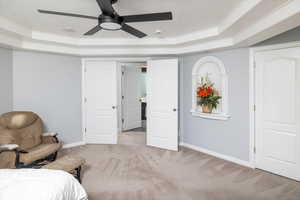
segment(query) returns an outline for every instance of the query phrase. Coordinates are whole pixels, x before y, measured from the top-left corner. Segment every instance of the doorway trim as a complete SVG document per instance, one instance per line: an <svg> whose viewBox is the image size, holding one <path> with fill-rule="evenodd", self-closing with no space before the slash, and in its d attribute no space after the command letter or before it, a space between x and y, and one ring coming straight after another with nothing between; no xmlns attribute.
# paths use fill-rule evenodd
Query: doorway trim
<svg viewBox="0 0 300 200"><path fill-rule="evenodd" d="M291 48L300 47L300 42L288 42L290 43L285 43L279 44L269 45L258 47L254 47L250 48L249 57L249 103L250 127L249 134L250 132L249 157L249 162L252 168L256 168L256 159L255 150L257 142L256 139L256 132L257 134L255 122L256 118L255 119L256 99L256 95L255 97L256 91L256 81L255 77L256 69L256 64L255 55L258 53L268 51L284 49Z"/></svg>
<svg viewBox="0 0 300 200"><path fill-rule="evenodd" d="M119 63L122 62L147 62L147 61L155 58L151 57L112 57L110 58L82 58L81 61L81 90L82 88L81 97L81 102L82 128L82 139L83 143L86 143L86 136L85 138L86 132L86 82L85 71L86 73L85 67L85 63L88 61L114 61ZM121 67L118 63L118 67L117 65L119 75L121 76ZM119 104L121 101L119 97L118 102L118 108L117 106L118 112L120 112L120 104ZM119 79L118 87L122 86L121 85L120 81ZM121 130L119 126L118 128L119 128L118 132L119 131Z"/></svg>

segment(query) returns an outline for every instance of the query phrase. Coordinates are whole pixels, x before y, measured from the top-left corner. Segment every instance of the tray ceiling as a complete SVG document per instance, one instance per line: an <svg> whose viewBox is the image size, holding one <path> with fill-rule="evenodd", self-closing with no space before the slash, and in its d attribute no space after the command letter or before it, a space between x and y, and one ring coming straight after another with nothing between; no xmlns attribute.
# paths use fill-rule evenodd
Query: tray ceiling
<svg viewBox="0 0 300 200"><path fill-rule="evenodd" d="M150 35L140 40L122 31L111 32L103 31L91 37L81 35L97 24L97 20L84 19L60 16L48 15L38 13L36 9L42 9L96 16L101 12L95 0L0 0L0 45L20 49L50 52L83 56L98 56L133 55L138 56L161 55L177 55L217 49L224 49L249 46L291 29L300 25L300 0L121 0L114 6L119 14L125 15L172 11L174 16L174 21L138 23L130 23L134 27ZM156 30L162 30L162 35L154 34ZM69 30L74 29L75 33Z"/></svg>
<svg viewBox="0 0 300 200"><path fill-rule="evenodd" d="M155 30L162 30L162 37L173 37L186 34L192 32L208 29L219 25L224 18L237 6L240 0L227 0L225 1L215 0L131 0L120 0L113 6L121 15L140 14L144 13L173 11L174 21L135 23L131 23L131 25L145 32L151 37L155 37ZM82 37L82 34L93 27L97 24L97 20L84 19L61 16L47 15L38 13L36 9L42 9L82 14L94 16L98 16L101 12L95 0L7 0L0 0L0 16L4 17L24 26L29 27L34 30L44 32L68 36ZM134 38L128 34L121 31L113 32L103 31L93 36L97 38ZM63 29L74 29L75 32L67 32Z"/></svg>

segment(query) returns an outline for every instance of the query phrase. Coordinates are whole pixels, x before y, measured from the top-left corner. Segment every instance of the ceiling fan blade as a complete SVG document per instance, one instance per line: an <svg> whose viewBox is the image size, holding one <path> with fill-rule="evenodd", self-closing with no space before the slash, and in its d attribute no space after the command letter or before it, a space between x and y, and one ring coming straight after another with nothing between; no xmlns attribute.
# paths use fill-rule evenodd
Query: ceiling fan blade
<svg viewBox="0 0 300 200"><path fill-rule="evenodd" d="M64 16L76 17L83 18L94 19L98 19L98 17L83 15L70 13L60 12L53 11L43 10L39 9L38 12L45 14L61 15Z"/></svg>
<svg viewBox="0 0 300 200"><path fill-rule="evenodd" d="M122 16L124 20L125 23L136 22L156 21L171 20L173 19L172 12L165 12L161 13L154 13L146 14L134 15Z"/></svg>
<svg viewBox="0 0 300 200"><path fill-rule="evenodd" d="M114 16L112 15L116 12L115 11L112 5L111 0L96 0L103 14L105 15Z"/></svg>
<svg viewBox="0 0 300 200"><path fill-rule="evenodd" d="M120 29L122 30L139 38L144 38L142 37L148 36L146 34L126 24L123 24L122 28Z"/></svg>
<svg viewBox="0 0 300 200"><path fill-rule="evenodd" d="M98 24L97 26L96 26L84 34L85 35L92 35L96 33L102 29Z"/></svg>

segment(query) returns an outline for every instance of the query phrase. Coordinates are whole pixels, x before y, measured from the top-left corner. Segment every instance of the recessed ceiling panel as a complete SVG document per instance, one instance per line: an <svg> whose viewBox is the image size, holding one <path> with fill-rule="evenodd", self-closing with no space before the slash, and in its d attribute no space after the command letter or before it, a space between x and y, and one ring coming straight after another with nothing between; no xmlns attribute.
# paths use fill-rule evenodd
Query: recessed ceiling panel
<svg viewBox="0 0 300 200"><path fill-rule="evenodd" d="M238 4L240 0L162 0L119 0L114 6L115 10L121 15L141 14L146 13L172 11L174 20L172 21L129 23L134 27L146 33L151 37L155 36L154 32L158 29L162 31L161 37L173 37L182 35L197 31L203 31L218 26L222 21ZM93 16L98 16L101 12L95 0L6 0L0 0L0 16L37 31L77 37L83 37L82 35L97 24L97 20L74 18L70 17L49 15L38 13L37 9L49 10L74 13ZM133 36L121 31L102 31L91 37L96 38L134 38ZM64 31L70 29L75 31Z"/></svg>

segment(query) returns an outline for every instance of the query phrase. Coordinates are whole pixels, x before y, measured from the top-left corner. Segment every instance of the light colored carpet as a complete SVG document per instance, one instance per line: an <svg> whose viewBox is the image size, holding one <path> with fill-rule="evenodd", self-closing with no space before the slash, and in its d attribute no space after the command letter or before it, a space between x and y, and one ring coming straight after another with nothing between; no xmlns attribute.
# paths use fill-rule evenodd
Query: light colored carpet
<svg viewBox="0 0 300 200"><path fill-rule="evenodd" d="M87 160L87 164L83 169L83 184L89 195L89 200L300 200L300 183L278 176L258 170L254 170L247 168L201 153L185 148L181 148L179 152L173 152L145 146L145 134L136 132L121 133L119 140L120 144L116 145L87 145L70 149L64 150L62 154L71 154L83 156Z"/></svg>

